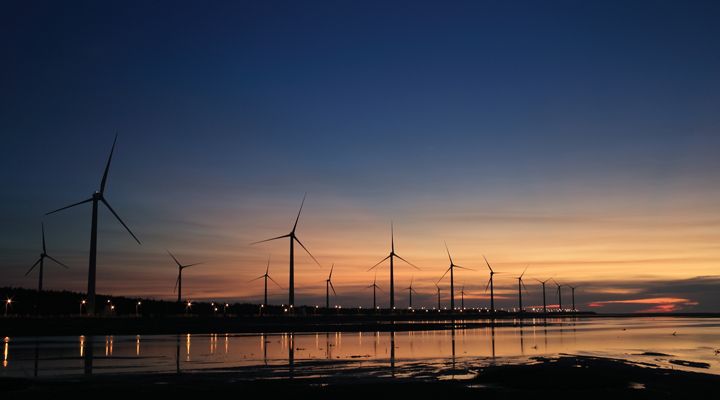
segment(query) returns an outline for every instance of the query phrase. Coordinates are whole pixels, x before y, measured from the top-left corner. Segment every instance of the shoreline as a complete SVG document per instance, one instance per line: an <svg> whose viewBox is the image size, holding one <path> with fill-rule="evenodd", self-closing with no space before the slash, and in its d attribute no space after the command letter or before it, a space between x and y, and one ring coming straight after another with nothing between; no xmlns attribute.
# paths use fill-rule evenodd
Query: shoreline
<svg viewBox="0 0 720 400"><path fill-rule="evenodd" d="M0 318L0 336L37 336L169 334L238 333L373 332L438 330L483 328L497 326L529 324L559 324L580 319L627 318L719 318L720 314L710 313L692 314L600 314L576 312L578 313L520 314L485 315L476 313L435 313L363 315L343 315L281 316L277 315L257 316L219 316L215 317L199 316L125 317L16 317Z"/></svg>

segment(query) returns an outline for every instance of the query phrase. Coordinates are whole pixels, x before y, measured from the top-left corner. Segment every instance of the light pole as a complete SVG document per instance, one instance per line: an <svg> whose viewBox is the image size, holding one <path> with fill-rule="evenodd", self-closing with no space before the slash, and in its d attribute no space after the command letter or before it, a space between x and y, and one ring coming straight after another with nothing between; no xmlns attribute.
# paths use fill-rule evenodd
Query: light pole
<svg viewBox="0 0 720 400"><path fill-rule="evenodd" d="M138 301L135 306L136 316L137 317L139 317L139 308L141 305L142 304L141 301Z"/></svg>
<svg viewBox="0 0 720 400"><path fill-rule="evenodd" d="M12 299L8 298L5 303L5 314L4 314L7 318L8 314L8 310L10 306L12 303Z"/></svg>
<svg viewBox="0 0 720 400"><path fill-rule="evenodd" d="M87 301L85 300L81 300L79 308L80 315L82 315L83 309L83 308L86 304Z"/></svg>
<svg viewBox="0 0 720 400"><path fill-rule="evenodd" d="M187 315L192 305L191 301L187 301L186 307L185 311L186 309L186 313Z"/></svg>

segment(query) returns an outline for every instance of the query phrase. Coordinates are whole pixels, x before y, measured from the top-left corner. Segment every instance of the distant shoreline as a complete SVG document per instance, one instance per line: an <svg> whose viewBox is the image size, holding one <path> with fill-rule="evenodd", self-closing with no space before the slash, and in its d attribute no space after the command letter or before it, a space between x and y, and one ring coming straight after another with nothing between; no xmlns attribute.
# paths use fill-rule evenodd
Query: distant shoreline
<svg viewBox="0 0 720 400"><path fill-rule="evenodd" d="M578 312L541 314L536 313L484 315L480 313L407 313L395 314L309 315L227 316L210 317L206 316L110 317L82 317L78 316L60 317L14 317L0 318L0 336L33 336L175 334L232 333L337 332L414 331L485 328L496 326L527 324L560 324L578 319L599 318L720 318L720 313L634 314L599 314Z"/></svg>

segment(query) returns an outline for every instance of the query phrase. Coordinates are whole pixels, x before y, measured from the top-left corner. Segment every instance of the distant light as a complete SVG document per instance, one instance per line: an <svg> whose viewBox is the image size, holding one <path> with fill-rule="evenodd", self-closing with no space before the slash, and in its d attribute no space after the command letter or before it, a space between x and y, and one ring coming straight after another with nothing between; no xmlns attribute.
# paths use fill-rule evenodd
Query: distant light
<svg viewBox="0 0 720 400"><path fill-rule="evenodd" d="M263 308L264 308L264 304L261 304L260 307Z"/></svg>
<svg viewBox="0 0 720 400"><path fill-rule="evenodd" d="M109 298L107 301L107 303L110 303L111 302Z"/></svg>
<svg viewBox="0 0 720 400"><path fill-rule="evenodd" d="M6 302L7 304L11 304L12 303L12 299L7 299Z"/></svg>
<svg viewBox="0 0 720 400"><path fill-rule="evenodd" d="M286 308L284 308L284 312L287 312L289 310Z"/></svg>
<svg viewBox="0 0 720 400"><path fill-rule="evenodd" d="M229 307L229 304L227 303L226 302L225 307Z"/></svg>
<svg viewBox="0 0 720 400"><path fill-rule="evenodd" d="M137 305L141 305L142 304L139 300L137 303Z"/></svg>
<svg viewBox="0 0 720 400"><path fill-rule="evenodd" d="M83 304L86 304L86 300L82 300L81 303L81 304L85 305Z"/></svg>
<svg viewBox="0 0 720 400"><path fill-rule="evenodd" d="M115 306L113 305L111 305L111 310L114 310L115 308Z"/></svg>
<svg viewBox="0 0 720 400"><path fill-rule="evenodd" d="M215 306L214 311L218 311L218 308L216 307Z"/></svg>

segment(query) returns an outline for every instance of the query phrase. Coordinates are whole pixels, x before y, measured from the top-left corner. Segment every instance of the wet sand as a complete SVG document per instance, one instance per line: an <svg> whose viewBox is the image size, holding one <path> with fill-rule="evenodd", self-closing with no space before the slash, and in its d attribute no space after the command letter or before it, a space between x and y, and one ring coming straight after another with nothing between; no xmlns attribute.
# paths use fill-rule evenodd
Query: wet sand
<svg viewBox="0 0 720 400"><path fill-rule="evenodd" d="M564 355L556 358L534 358L524 363L474 367L472 362L457 364L448 362L440 364L412 363L397 369L385 367L355 369L351 361L316 363L317 369L305 364L301 373L296 373L292 365L265 367L239 368L212 372L167 374L132 374L104 375L72 378L0 379L0 392L12 398L37 398L51 396L79 396L104 393L116 397L139 395L167 395L183 397L224 394L277 396L290 394L295 398L334 399L342 397L354 398L376 396L384 398L399 396L423 399L444 397L461 398L527 398L531 396L556 399L575 398L585 395L621 398L687 398L691 396L710 397L720 386L720 376L715 375L658 368L650 364L639 364L615 359ZM322 371L333 371L327 375Z"/></svg>

